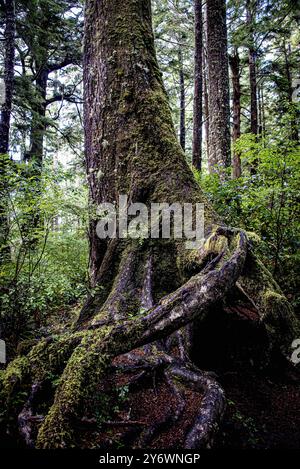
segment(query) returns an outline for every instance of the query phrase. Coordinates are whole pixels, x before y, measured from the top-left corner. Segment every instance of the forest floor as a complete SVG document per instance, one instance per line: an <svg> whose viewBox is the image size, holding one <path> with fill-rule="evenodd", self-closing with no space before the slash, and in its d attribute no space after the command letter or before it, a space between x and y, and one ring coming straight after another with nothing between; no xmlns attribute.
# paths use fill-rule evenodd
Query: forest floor
<svg viewBox="0 0 300 469"><path fill-rule="evenodd" d="M222 375L219 379L225 390L228 404L224 420L218 437L215 443L216 449L300 449L300 385L293 378L277 379L257 375L252 372L233 372ZM195 419L201 402L201 394L186 389L183 394L187 404L183 413L177 422L171 425L165 420L176 409L176 400L170 393L166 384L161 381L159 376L149 376L131 388L130 397L124 400L111 421L106 425L102 426L101 431L88 429L84 438L88 448L92 439L94 447L121 448L132 447L132 443L137 442L144 429L156 424L160 425L159 432L148 444L146 448L175 450L183 447L184 437ZM126 386L126 379L118 385Z"/></svg>
<svg viewBox="0 0 300 469"><path fill-rule="evenodd" d="M230 351L226 350L225 343L235 344L236 350L242 350L241 342L256 340L248 331L243 329L245 322L239 320L237 314L236 321L230 323L232 330L228 332L227 316L218 317L221 334L216 339L220 348L209 356L213 357L212 362L204 363L204 370L215 370L214 363L216 357L222 356L220 364L218 357L216 365L218 380L224 389L227 399L227 410L216 444L216 448L225 449L300 449L300 377L294 372L279 373L278 371L258 372L255 367L245 366L238 360L231 361ZM184 388L183 397L186 402L186 406L178 421L173 424L168 423L168 416L172 415L178 403L159 374L149 374L128 387L126 380L132 382L132 375L125 375L117 379L113 378L108 387L117 385L123 394L118 396L113 419L106 425L101 425L101 430L88 428L81 430L86 431L86 446L91 447L91 437L94 447L105 445L122 448L130 446L139 439L138 435L143 434L143 429L158 425L159 432L146 447L162 449L177 449L182 447L187 430L193 423L197 415L201 401L201 395L197 392ZM63 315L57 315L52 324L52 328L61 329L75 317L80 309L80 305ZM208 353L207 345L201 336L200 340ZM204 327L203 335L207 333ZM117 361L123 360L121 356Z"/></svg>
<svg viewBox="0 0 300 469"><path fill-rule="evenodd" d="M87 417L78 424L78 446L82 448L113 448L118 449L134 447L141 442L141 438L149 428L157 428L152 437L142 448L165 449L177 450L183 447L185 435L197 417L202 397L200 393L183 387L181 391L182 397L187 404L176 422L171 422L178 404L178 399L170 390L161 372L148 372L141 378L138 371L119 374L116 370L98 391L100 401L95 400L87 410ZM215 368L213 362L204 364L203 369L210 370L217 370L217 380L224 388L227 400L227 410L218 436L215 442L216 449L300 449L300 378L292 371L283 373L257 371L254 366L241 367L241 361L237 364L230 360L225 366L218 364ZM43 334L59 333L69 327L78 313L80 305L54 315ZM223 339L232 343L235 337L241 337L241 329L232 336ZM99 416L95 418L95 408L108 409L104 414L99 411ZM126 355L115 359L116 364L126 361ZM223 351L222 360L225 356L224 343L219 345ZM220 328L224 331L224 324L220 324ZM8 446L14 447L12 440ZM218 350L215 357L221 356Z"/></svg>
<svg viewBox="0 0 300 469"><path fill-rule="evenodd" d="M258 375L250 372L241 372L225 373L220 380L225 390L228 401L228 406L217 446L223 448L234 448L281 449L300 449L300 382L293 376L278 377Z"/></svg>

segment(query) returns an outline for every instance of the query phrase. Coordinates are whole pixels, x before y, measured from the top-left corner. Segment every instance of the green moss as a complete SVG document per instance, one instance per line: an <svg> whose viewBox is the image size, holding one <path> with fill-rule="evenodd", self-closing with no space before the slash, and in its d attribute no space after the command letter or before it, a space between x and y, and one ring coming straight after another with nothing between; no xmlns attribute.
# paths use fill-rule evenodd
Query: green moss
<svg viewBox="0 0 300 469"><path fill-rule="evenodd" d="M254 249L256 249L261 245L262 241L260 237L254 232L251 232L247 231L247 237L250 243Z"/></svg>
<svg viewBox="0 0 300 469"><path fill-rule="evenodd" d="M60 373L64 368L74 349L80 342L86 333L81 331L73 334L66 334L62 336L52 336L51 339L43 339L32 349L28 356L31 368L32 376L35 381L43 381L54 375Z"/></svg>
<svg viewBox="0 0 300 469"><path fill-rule="evenodd" d="M30 368L28 359L25 357L18 357L8 365L5 371L1 372L0 379L0 422L1 426L7 424L15 419L26 401L29 389L28 384L30 377Z"/></svg>
<svg viewBox="0 0 300 469"><path fill-rule="evenodd" d="M56 394L54 402L39 432L37 443L37 448L69 448L74 446L76 437L72 423L74 418L79 418L83 405L84 400L91 398L95 392L96 387L99 383L110 361L110 355L105 350L105 338L110 331L109 327L98 331L90 331L86 333L80 344L75 350L68 362L62 375Z"/></svg>
<svg viewBox="0 0 300 469"><path fill-rule="evenodd" d="M205 251L206 255L215 254L219 254L226 251L228 248L228 239L224 236L213 233L205 242L203 246L203 250Z"/></svg>
<svg viewBox="0 0 300 469"><path fill-rule="evenodd" d="M8 397L12 394L14 390L24 379L24 378L28 376L30 369L29 362L27 357L19 357L9 364L7 368L2 374L1 387L2 387L1 392L2 396Z"/></svg>
<svg viewBox="0 0 300 469"><path fill-rule="evenodd" d="M18 347L17 348L17 355L19 355L23 356L27 355L30 351L38 342L38 340L36 339L28 339L30 340L25 340L19 343Z"/></svg>

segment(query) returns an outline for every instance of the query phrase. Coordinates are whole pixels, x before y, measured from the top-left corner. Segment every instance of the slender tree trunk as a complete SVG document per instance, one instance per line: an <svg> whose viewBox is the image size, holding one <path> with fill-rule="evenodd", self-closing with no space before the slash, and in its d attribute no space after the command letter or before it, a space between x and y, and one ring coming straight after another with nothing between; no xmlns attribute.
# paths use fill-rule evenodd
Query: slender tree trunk
<svg viewBox="0 0 300 469"><path fill-rule="evenodd" d="M180 45L179 54L178 52L179 68L179 73L180 95L180 143L183 150L184 151L185 151L186 143L186 112L185 81L184 73L183 56L182 51Z"/></svg>
<svg viewBox="0 0 300 469"><path fill-rule="evenodd" d="M202 62L203 50L203 35L202 4L202 0L195 0L195 56L194 85L193 131L193 147L192 162L195 168L201 171L202 159L202 126L203 112L202 107L203 95L203 81L202 74L203 66Z"/></svg>
<svg viewBox="0 0 300 469"><path fill-rule="evenodd" d="M232 140L233 146L241 135L241 95L240 72L240 60L237 47L235 49L234 54L228 58L230 63L232 78L232 87L233 95L232 99L233 103L233 119ZM233 178L237 178L241 176L241 161L239 151L238 153L234 148L233 153Z"/></svg>
<svg viewBox="0 0 300 469"><path fill-rule="evenodd" d="M210 172L218 172L223 175L225 168L230 166L231 162L230 153L230 113L229 90L228 56L227 49L226 5L225 0L208 0L206 5L207 11L207 41L208 75L209 108L210 124L209 134L210 144L210 149L209 168Z"/></svg>
<svg viewBox="0 0 300 469"><path fill-rule="evenodd" d="M5 5L5 19L4 44L5 50L4 57L4 77L5 99L1 107L0 126L0 154L4 154L8 153L9 145L10 118L11 116L13 92L14 72L15 48L15 32L16 28L15 17L15 4L14 0L6 0Z"/></svg>
<svg viewBox="0 0 300 469"><path fill-rule="evenodd" d="M247 22L249 33L249 45L248 52L249 72L250 94L250 106L251 120L250 129L252 134L257 135L258 133L258 113L257 90L257 81L256 58L256 52L254 34L255 8L254 0L247 0L246 4L246 8Z"/></svg>
<svg viewBox="0 0 300 469"><path fill-rule="evenodd" d="M283 51L285 62L285 72L287 84L287 90L288 100L291 105L293 104L293 96L292 75L290 63L290 45L286 46L286 44L284 40L283 47ZM290 137L292 141L298 142L299 140L299 131L297 119L294 116L291 120L291 128Z"/></svg>
<svg viewBox="0 0 300 469"><path fill-rule="evenodd" d="M259 84L257 88L258 107L258 135L262 137L263 135L263 113L262 102L261 87Z"/></svg>
<svg viewBox="0 0 300 469"><path fill-rule="evenodd" d="M0 264L10 257L10 249L7 245L9 230L7 196L8 184L9 182L6 177L8 160L7 162L7 156L9 149L9 139L12 105L14 82L15 41L16 22L15 19L15 4L14 0L6 0L5 5L5 14L4 48L4 96L0 96L0 103L3 98L0 117L0 154L1 158L0 163L0 246Z"/></svg>
<svg viewBox="0 0 300 469"><path fill-rule="evenodd" d="M208 70L207 59L207 42L206 29L208 28L203 28L203 40L204 48L203 53L204 51L203 58L203 85L204 107L204 119L205 137L206 159L208 163L210 159L209 154L209 114L208 91L208 76L207 68Z"/></svg>
<svg viewBox="0 0 300 469"><path fill-rule="evenodd" d="M262 135L264 139L266 136L266 124L265 107L264 88L264 83L262 80L260 93L261 101L261 112L262 120L261 124L262 128Z"/></svg>
<svg viewBox="0 0 300 469"><path fill-rule="evenodd" d="M47 85L49 72L46 64L47 58L45 57L40 63L36 63L37 76L35 81L36 99L32 106L32 113L30 133L30 146L29 150L25 155L25 159L31 163L30 172L30 176L32 179L32 187L30 195L31 204L35 204L26 222L27 223L22 226L24 237L29 240L30 249L35 249L39 236L39 232L43 225L43 221L41 218L39 205L41 194L41 180L43 167L44 151L44 144L46 129L46 124L45 120L46 114L46 103Z"/></svg>
<svg viewBox="0 0 300 469"><path fill-rule="evenodd" d="M36 88L36 101L32 108L32 116L30 136L30 149L26 155L26 158L34 164L36 171L38 177L43 165L44 143L46 128L45 122L46 110L46 103L47 85L49 72L46 64L47 58L40 64L37 63L36 67L37 71L37 75L35 84Z"/></svg>

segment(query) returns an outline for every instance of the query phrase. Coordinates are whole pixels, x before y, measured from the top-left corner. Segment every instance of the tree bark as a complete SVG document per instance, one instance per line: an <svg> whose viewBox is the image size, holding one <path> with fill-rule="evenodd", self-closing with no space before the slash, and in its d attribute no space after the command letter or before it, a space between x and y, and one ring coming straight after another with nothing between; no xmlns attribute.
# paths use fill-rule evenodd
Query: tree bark
<svg viewBox="0 0 300 469"><path fill-rule="evenodd" d="M183 150L184 151L185 151L186 143L186 109L185 84L184 70L182 50L180 45L179 54L178 52L179 70L179 74L180 96L180 143Z"/></svg>
<svg viewBox="0 0 300 469"><path fill-rule="evenodd" d="M15 4L14 0L6 0L5 5L5 13L6 11L5 20L4 43L5 48L4 70L5 99L1 107L0 132L0 154L7 154L9 149L9 142L10 120L11 115L14 81L14 71L15 49L15 33L16 29L15 12Z"/></svg>
<svg viewBox="0 0 300 469"><path fill-rule="evenodd" d="M241 135L241 95L240 72L240 61L238 51L236 47L233 55L229 57L229 61L231 69L232 79L232 90L233 94L232 98L233 104L233 119L232 140L233 146ZM233 153L233 178L237 178L241 176L241 162L240 155L234 148Z"/></svg>
<svg viewBox="0 0 300 469"><path fill-rule="evenodd" d="M250 109L251 119L250 130L254 135L258 135L258 113L257 90L257 81L256 58L256 53L254 33L255 9L255 3L251 0L247 0L246 4L246 8L247 22L249 33L249 42L248 53L249 71L250 93Z"/></svg>
<svg viewBox="0 0 300 469"><path fill-rule="evenodd" d="M15 41L16 24L15 15L15 4L14 0L6 0L5 5L5 12L4 51L4 80L5 98L1 106L0 125L0 154L1 158L0 165L0 196L1 200L0 205L0 265L8 259L10 255L10 249L7 244L9 233L8 207L7 200L7 194L9 182L7 178L7 168L8 162L7 157L9 150L9 139L12 105L14 82Z"/></svg>
<svg viewBox="0 0 300 469"><path fill-rule="evenodd" d="M202 4L201 0L195 0L195 4L194 8L195 12L195 43L194 88L193 129L193 146L192 163L196 169L201 170L202 160L202 124L203 114L202 105L203 81L202 74L203 66L202 62L203 50L203 39L202 8Z"/></svg>
<svg viewBox="0 0 300 469"><path fill-rule="evenodd" d="M284 41L283 45L283 49L285 68L285 72L287 84L287 90L288 100L291 105L293 105L293 96L292 75L290 61L290 46L289 44L287 48L285 41ZM292 141L298 142L299 140L299 132L297 119L298 118L294 117L291 120L291 126L290 137Z"/></svg>
<svg viewBox="0 0 300 469"><path fill-rule="evenodd" d="M206 151L206 159L208 163L210 161L209 142L209 113L208 90L208 75L207 68L208 70L207 57L207 28L203 28L203 40L204 48L203 53L204 51L203 58L203 85L204 107L204 119L205 117L204 124L205 131ZM206 19L206 10L204 10L205 17Z"/></svg>
<svg viewBox="0 0 300 469"><path fill-rule="evenodd" d="M43 164L44 145L44 141L46 129L45 119L46 115L46 103L47 85L49 72L47 66L47 58L45 57L44 61L40 63L36 63L37 76L35 81L36 95L36 101L33 105L32 110L32 115L30 135L30 148L26 155L26 159L34 164L37 175L41 172Z"/></svg>
<svg viewBox="0 0 300 469"><path fill-rule="evenodd" d="M227 48L226 6L225 0L208 0L206 5L207 13L207 47L208 69L208 83L210 126L209 133L210 145L209 172L217 172L223 174L226 167L229 167L231 163L230 150L230 114L229 91L228 57Z"/></svg>
<svg viewBox="0 0 300 469"><path fill-rule="evenodd" d="M139 1L136 6L129 2L122 15L118 15L117 8L113 1L111 7L99 6L102 15L101 26L92 25L94 20L89 20L90 25L85 37L84 80L86 158L86 165L92 205L107 202L118 201L118 194L129 194L129 201L150 201L168 200L171 192L171 198L175 200L182 199L183 195L190 193L190 197L199 199L199 193L191 173L182 158L182 149L174 139L174 128L171 117L169 105L154 51L151 17L149 2ZM93 228L95 224L92 220L91 235L91 269L94 280L105 253L108 249L105 242L100 242ZM133 30L127 39L127 22L133 22ZM98 12L98 7L94 9L88 3L87 14ZM92 30L96 35L96 29L101 43L91 39ZM137 19L142 13L143 25L137 24ZM162 181L156 182L158 172L161 172ZM89 70L95 71L93 75ZM145 47L148 40L149 46Z"/></svg>

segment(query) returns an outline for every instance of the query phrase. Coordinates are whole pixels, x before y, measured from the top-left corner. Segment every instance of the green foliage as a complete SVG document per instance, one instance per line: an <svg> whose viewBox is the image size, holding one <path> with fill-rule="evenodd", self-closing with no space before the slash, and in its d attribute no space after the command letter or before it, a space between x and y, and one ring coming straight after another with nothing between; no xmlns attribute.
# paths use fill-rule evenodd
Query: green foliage
<svg viewBox="0 0 300 469"><path fill-rule="evenodd" d="M45 324L51 313L67 305L73 304L87 292L87 279L88 253L86 234L87 230L86 189L80 183L80 177L69 170L58 167L55 171L49 166L45 167L44 175L40 179L35 178L34 166L30 164L18 163L8 160L7 172L2 177L2 187L6 188L6 195L8 218L8 236L6 242L10 249L9 255L0 266L1 310L1 318L2 332L14 348L20 339L27 337L36 328Z"/></svg>
<svg viewBox="0 0 300 469"><path fill-rule="evenodd" d="M267 139L257 139L253 134L244 134L237 143L236 149L241 155L243 170L243 175L238 179L232 179L228 177L226 181L220 181L217 174L210 175L196 176L217 211L226 223L233 226L239 226L256 233L262 238L259 247L263 260L295 305L299 304L300 299L297 295L297 278L299 278L299 196L300 174L300 147L288 138L288 126L284 126L284 121L280 133L272 135ZM256 173L252 175L249 169L250 164L256 164Z"/></svg>

